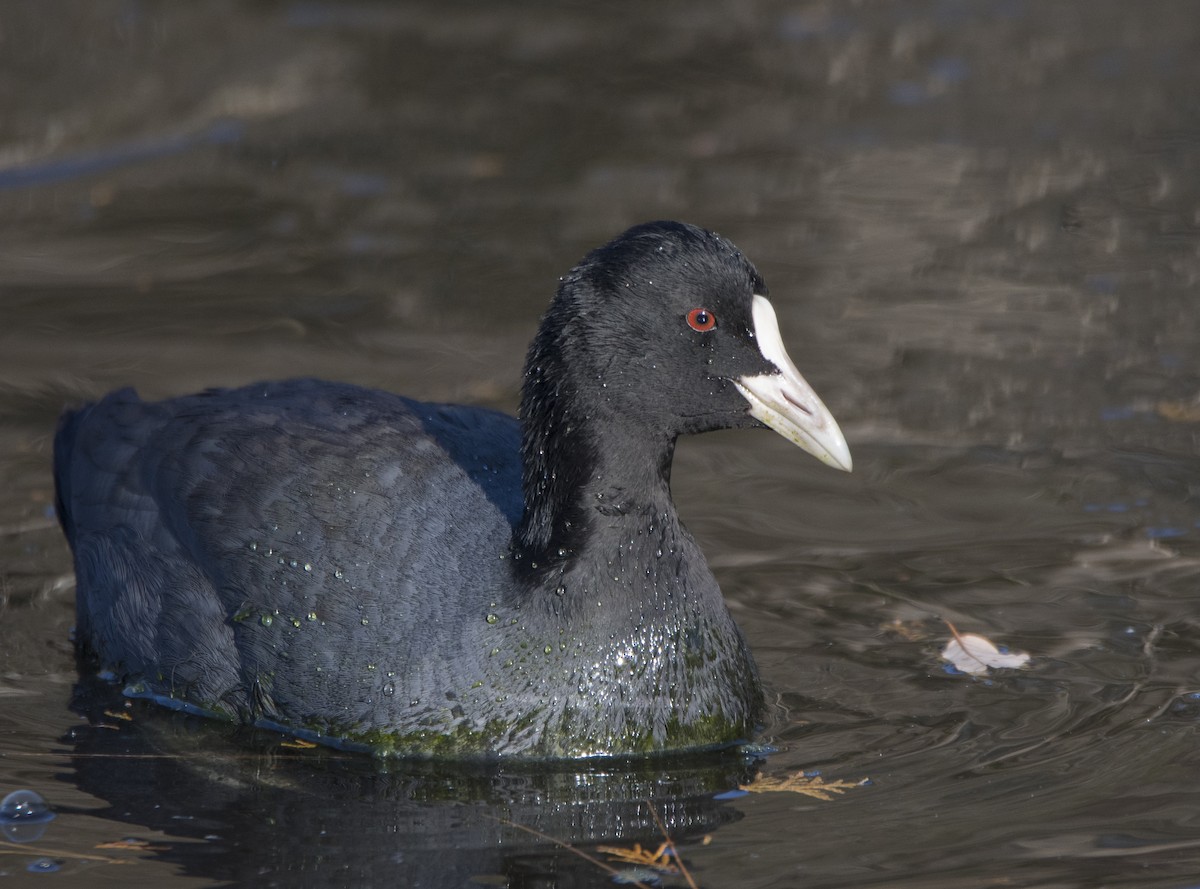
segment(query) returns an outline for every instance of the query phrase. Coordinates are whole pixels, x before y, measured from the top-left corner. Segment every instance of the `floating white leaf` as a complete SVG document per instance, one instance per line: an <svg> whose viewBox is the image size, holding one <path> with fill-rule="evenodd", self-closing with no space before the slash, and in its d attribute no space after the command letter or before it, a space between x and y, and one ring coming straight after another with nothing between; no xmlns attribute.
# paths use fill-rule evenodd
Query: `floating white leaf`
<svg viewBox="0 0 1200 889"><path fill-rule="evenodd" d="M1018 668L1024 666L1031 658L1027 653L1002 652L988 639L979 635L970 633L957 635L948 642L942 652L942 658L948 661L957 669L968 674L984 674L990 668Z"/></svg>

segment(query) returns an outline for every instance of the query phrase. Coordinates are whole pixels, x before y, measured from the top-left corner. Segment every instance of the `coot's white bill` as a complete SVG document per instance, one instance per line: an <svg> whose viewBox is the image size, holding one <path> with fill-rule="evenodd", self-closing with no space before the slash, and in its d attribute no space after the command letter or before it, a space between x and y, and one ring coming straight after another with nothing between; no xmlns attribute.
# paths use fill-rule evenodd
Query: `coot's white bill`
<svg viewBox="0 0 1200 889"><path fill-rule="evenodd" d="M734 381L751 406L749 414L826 464L847 471L852 470L852 460L847 443L835 419L794 365L784 347L775 312L769 299L756 294L753 298L752 311L756 339L765 358L778 368L779 372L742 377Z"/></svg>

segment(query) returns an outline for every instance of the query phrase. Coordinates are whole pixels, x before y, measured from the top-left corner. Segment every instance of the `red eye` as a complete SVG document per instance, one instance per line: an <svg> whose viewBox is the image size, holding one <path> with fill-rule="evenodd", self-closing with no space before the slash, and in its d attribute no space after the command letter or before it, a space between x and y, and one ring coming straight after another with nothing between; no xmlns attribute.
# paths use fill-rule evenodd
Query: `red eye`
<svg viewBox="0 0 1200 889"><path fill-rule="evenodd" d="M687 315L687 322L692 329L701 332L711 331L716 325L716 320L715 315L705 308L693 308Z"/></svg>

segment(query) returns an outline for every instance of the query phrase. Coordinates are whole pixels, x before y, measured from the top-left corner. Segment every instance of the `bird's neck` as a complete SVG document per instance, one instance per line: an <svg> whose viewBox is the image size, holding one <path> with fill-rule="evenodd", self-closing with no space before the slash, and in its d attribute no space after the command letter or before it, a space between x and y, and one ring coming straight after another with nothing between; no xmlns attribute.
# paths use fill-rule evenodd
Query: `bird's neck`
<svg viewBox="0 0 1200 889"><path fill-rule="evenodd" d="M521 408L524 511L513 538L513 553L523 571L541 576L589 556L608 558L613 547L630 545L629 535L678 525L669 485L675 438L649 432L637 419L617 416L601 392L581 398L580 386L603 386L595 381L575 381L545 360L528 368Z"/></svg>

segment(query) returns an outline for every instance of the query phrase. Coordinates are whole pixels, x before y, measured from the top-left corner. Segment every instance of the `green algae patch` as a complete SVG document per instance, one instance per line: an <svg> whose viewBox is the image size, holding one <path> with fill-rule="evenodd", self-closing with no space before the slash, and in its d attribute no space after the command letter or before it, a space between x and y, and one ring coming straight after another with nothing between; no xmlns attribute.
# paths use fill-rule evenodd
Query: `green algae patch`
<svg viewBox="0 0 1200 889"><path fill-rule="evenodd" d="M569 711L563 715L558 731L549 734L549 741L543 739L532 754L560 758L578 758L604 756L639 756L674 753L726 747L749 738L753 727L749 722L730 719L722 714L708 714L686 723L673 716L666 723L658 738L653 728L647 727L647 720L627 719L625 730L614 734L593 733L589 736L580 731L578 717Z"/></svg>
<svg viewBox="0 0 1200 889"><path fill-rule="evenodd" d="M417 728L408 730L345 728L325 725L318 728L309 726L299 730L306 736L326 744L362 750L380 757L398 757L476 759L499 755L516 747L524 752L514 741L521 735L529 733L540 715L540 709L511 722L498 718L487 721L480 729L461 723L454 726Z"/></svg>

